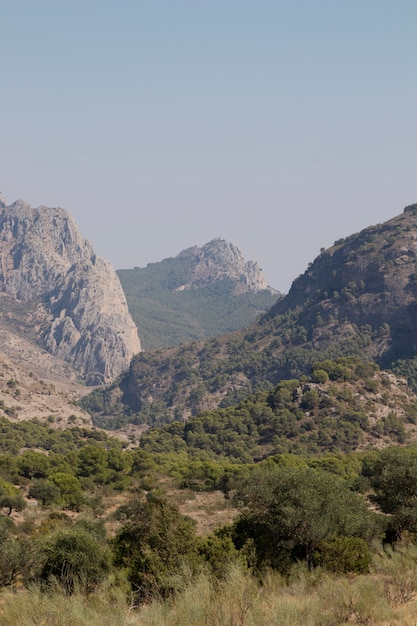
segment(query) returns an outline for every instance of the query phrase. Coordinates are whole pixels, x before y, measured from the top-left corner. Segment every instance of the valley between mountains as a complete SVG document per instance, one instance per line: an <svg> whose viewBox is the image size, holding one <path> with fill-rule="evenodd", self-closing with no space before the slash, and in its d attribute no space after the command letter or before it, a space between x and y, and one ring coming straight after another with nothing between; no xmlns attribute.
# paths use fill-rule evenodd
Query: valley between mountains
<svg viewBox="0 0 417 626"><path fill-rule="evenodd" d="M39 623L53 623L51 615L79 608L73 624L259 624L282 623L308 624L411 624L417 595L415 564L417 533L417 204L411 204L390 220L347 236L321 252L283 295L270 286L257 261L247 261L236 245L218 238L142 268L114 270L82 236L70 213L62 208L32 207L22 200L9 204L0 196L0 622L12 625L17 613L29 624L33 606ZM200 617L186 622L181 610Z"/></svg>
<svg viewBox="0 0 417 626"><path fill-rule="evenodd" d="M84 241L70 215L61 209L32 208L21 200L8 207L3 201L1 214L0 343L6 357L17 372L5 370L5 380L19 380L19 402L12 402L8 411L18 417L71 419L115 430L130 424L142 428L187 419L204 411L229 408L258 392L270 389L282 380L309 376L315 362L354 356L407 378L411 395L415 369L417 290L416 244L417 206L411 205L398 217L336 242L332 248L323 251L295 281L286 297L269 286L256 261L247 262L237 247L220 239L181 252L178 256L140 268L115 272L95 254L91 244ZM25 379L32 388L35 375L48 389L49 403L39 403L36 392L23 393ZM141 352L141 344L156 347ZM96 385L91 393L85 383ZM110 384L97 387L97 381ZM142 340L141 321L145 330Z"/></svg>

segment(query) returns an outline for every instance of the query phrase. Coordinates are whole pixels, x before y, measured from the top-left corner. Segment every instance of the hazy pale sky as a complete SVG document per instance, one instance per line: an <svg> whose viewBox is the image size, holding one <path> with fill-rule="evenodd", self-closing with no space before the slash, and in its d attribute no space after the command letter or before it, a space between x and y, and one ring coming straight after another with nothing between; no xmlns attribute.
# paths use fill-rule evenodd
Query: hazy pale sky
<svg viewBox="0 0 417 626"><path fill-rule="evenodd" d="M247 259L258 260L270 284L283 292L317 254L335 240L400 213L406 204L417 202L417 3L413 0L254 0L0 0L0 189L9 203L21 197L33 205L61 206L69 210L98 253L118 268L142 267L219 236L238 245Z"/></svg>

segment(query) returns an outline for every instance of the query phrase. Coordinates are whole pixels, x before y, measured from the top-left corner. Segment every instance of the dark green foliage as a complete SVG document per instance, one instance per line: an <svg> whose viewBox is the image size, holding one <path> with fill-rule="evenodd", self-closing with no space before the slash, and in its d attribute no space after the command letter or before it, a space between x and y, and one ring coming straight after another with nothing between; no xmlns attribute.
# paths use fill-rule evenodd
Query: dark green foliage
<svg viewBox="0 0 417 626"><path fill-rule="evenodd" d="M194 523L188 518L181 515L176 507L168 502L162 495L155 493L150 493L144 498L136 501L121 510L120 515L126 516L126 521L113 540L114 559L116 565L127 569L129 580L139 602L148 601L157 594L164 596L168 595L175 590L174 574L178 574L182 561L195 559L197 554L197 543Z"/></svg>
<svg viewBox="0 0 417 626"><path fill-rule="evenodd" d="M355 329L353 325L349 326L349 333L344 333L341 342L332 341L319 350L303 340L294 343L294 331L286 331L287 327L296 328L297 315L288 314L279 320L266 320L262 326L249 328L245 336L236 334L170 349L139 354L133 359L129 373L121 379L119 383L85 398L81 404L91 412L95 424L108 428L116 428L130 422L139 424L144 423L154 426L199 413L209 402L213 404L212 394L224 395L219 406L227 408L258 390L268 390L281 379L300 377L311 370L321 369L327 373L332 380L343 382L354 374L341 357L343 353L360 357L364 353L361 347L371 341L372 329L367 327ZM263 349L254 349L258 341ZM332 364L330 374L325 368ZM278 338L271 342L270 334ZM115 393L118 384L120 393ZM354 339L357 333L360 339ZM117 403L113 400L116 395Z"/></svg>
<svg viewBox="0 0 417 626"><path fill-rule="evenodd" d="M79 526L57 531L47 539L43 548L43 565L39 577L43 583L48 584L57 581L67 593L71 593L78 589L87 592L91 591L105 576L109 570L109 555L107 550L94 536Z"/></svg>
<svg viewBox="0 0 417 626"><path fill-rule="evenodd" d="M400 376L404 376L413 391L417 393L417 358L411 358L409 359L400 359L396 361L392 364L392 371L396 374Z"/></svg>
<svg viewBox="0 0 417 626"><path fill-rule="evenodd" d="M37 499L44 506L50 505L55 502L58 501L61 493L60 488L53 482L45 479L41 479L32 482L29 489L28 497Z"/></svg>
<svg viewBox="0 0 417 626"><path fill-rule="evenodd" d="M35 478L38 479L45 478L48 476L50 469L50 459L44 454L30 450L29 450L18 456L17 460L18 474L26 478L31 479Z"/></svg>
<svg viewBox="0 0 417 626"><path fill-rule="evenodd" d="M404 508L413 505L417 499L417 448L404 448L392 446L380 452L369 470L371 474L371 483L375 491L375 499L378 503L383 511L387 513L395 513Z"/></svg>
<svg viewBox="0 0 417 626"><path fill-rule="evenodd" d="M315 566L322 566L327 570L339 574L346 574L350 573L363 574L368 572L371 561L371 551L366 541L357 537L340 536L332 537L319 543L313 555L313 562Z"/></svg>
<svg viewBox="0 0 417 626"><path fill-rule="evenodd" d="M0 587L12 585L17 581L18 577L22 576L29 568L30 554L29 542L22 538L17 538L12 535L13 526L13 522L8 519L0 518ZM9 520L11 523L7 523Z"/></svg>
<svg viewBox="0 0 417 626"><path fill-rule="evenodd" d="M379 531L375 516L371 513L362 497L350 491L344 482L335 476L327 473L307 468L273 467L272 465L258 468L252 472L247 482L242 488L240 494L246 509L235 525L235 545L242 547L249 542L254 546L258 568L268 565L285 572L294 559L306 559L309 565L313 565L313 556L320 543L334 537L359 537L368 541L377 536Z"/></svg>
<svg viewBox="0 0 417 626"><path fill-rule="evenodd" d="M22 494L18 488L12 484L4 480L0 479L0 509L4 508L7 509L7 513L10 517L12 510L21 511L26 507L26 502Z"/></svg>
<svg viewBox="0 0 417 626"><path fill-rule="evenodd" d="M35 419L14 424L4 417L0 417L0 454L10 454L17 455L21 448L35 448L63 454L81 447L91 442L108 447L120 447L119 443L109 437L104 432L87 428L55 429ZM38 454L33 452L25 452L25 458L34 463L42 464ZM21 467L25 466L25 460L20 459ZM22 469L21 475L25 475L26 470Z"/></svg>
<svg viewBox="0 0 417 626"><path fill-rule="evenodd" d="M71 474L63 472L56 472L50 476L50 479L60 491L60 499L59 501L62 507L78 511L84 501L84 498L79 480Z"/></svg>
<svg viewBox="0 0 417 626"><path fill-rule="evenodd" d="M77 474L81 477L87 477L100 484L104 484L107 479L107 452L102 448L92 445L87 445L78 452L78 467Z"/></svg>
<svg viewBox="0 0 417 626"><path fill-rule="evenodd" d="M402 398L398 413L393 412L382 418L376 416L376 405L364 411L363 395L363 381L374 381L379 388L385 379L380 377L378 365L370 363L364 363L355 357L344 357L336 361L327 360L313 364L313 375L318 371L324 383L313 383L305 378L282 381L270 392L259 392L234 406L201 413L185 422L174 422L161 428L148 430L141 437L140 446L145 450L156 453L169 452L188 452L195 455L201 449L213 456L224 456L232 461L245 462L258 461L270 455L286 453L350 452L363 443L366 439L376 441L383 437L392 442L404 442L407 437L402 410L406 408L412 413L414 404L407 405ZM376 397L374 402L383 402Z"/></svg>
<svg viewBox="0 0 417 626"><path fill-rule="evenodd" d="M10 454L0 454L0 474L6 481L24 484L29 480L48 481L60 488L53 476L64 473L77 488L78 496L72 489L72 496L66 493L67 485L62 493L61 505L79 508L83 501L80 495L81 488L91 488L95 485L105 485L118 490L126 488L129 483L129 475L131 468L131 457L122 452L122 444L118 440L109 437L102 431L83 428L77 428L61 430L51 429L48 425L35 421L13 424L5 420L2 428L0 419L0 427L4 435L3 448L12 451L17 447L37 448L45 451L26 450L21 454L14 456ZM50 503L57 498L45 497L40 497L40 500Z"/></svg>
<svg viewBox="0 0 417 626"><path fill-rule="evenodd" d="M311 374L311 378L312 382L317 383L321 383L321 384L325 383L329 380L329 376L328 372L323 369L313 369L312 373Z"/></svg>
<svg viewBox="0 0 417 626"><path fill-rule="evenodd" d="M208 537L201 538L199 542L198 551L199 555L208 565L211 572L218 578L224 576L227 572L231 563L242 560L232 540L232 527L221 529Z"/></svg>
<svg viewBox="0 0 417 626"><path fill-rule="evenodd" d="M417 535L417 448L413 447L408 448L392 446L382 451L365 463L363 473L370 478L370 482L375 492L373 498L380 507L382 511L391 515L387 534L387 538L392 541L400 540L405 530Z"/></svg>
<svg viewBox="0 0 417 626"><path fill-rule="evenodd" d="M211 284L200 284L198 288L182 289L190 281L194 259L186 255L180 255L161 262L150 264L145 268L136 268L117 272L127 299L130 312L139 330L143 349L148 350L177 345L192 340L228 333L245 327L275 304L279 294L268 291L241 293L237 293L236 281L228 279L220 279Z"/></svg>

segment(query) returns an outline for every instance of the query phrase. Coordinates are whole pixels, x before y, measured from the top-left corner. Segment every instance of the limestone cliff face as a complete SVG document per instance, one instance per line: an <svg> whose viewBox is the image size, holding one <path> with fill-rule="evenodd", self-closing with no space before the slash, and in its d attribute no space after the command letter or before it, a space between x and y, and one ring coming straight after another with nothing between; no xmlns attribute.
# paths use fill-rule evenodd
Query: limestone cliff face
<svg viewBox="0 0 417 626"><path fill-rule="evenodd" d="M179 257L190 259L190 274L187 283L179 288L186 289L194 288L226 278L236 282L235 293L257 292L265 290L276 293L267 283L266 279L257 262L245 260L241 252L235 245L217 237L200 248L195 246L180 253Z"/></svg>
<svg viewBox="0 0 417 626"><path fill-rule="evenodd" d="M111 381L128 367L132 356L141 350L136 327L130 316L119 280L111 265L96 255L91 244L83 239L72 217L64 209L43 207L31 208L26 202L18 201L8 207L0 197L0 290L19 301L33 303L33 322L39 340L48 352L72 364L87 383L94 384Z"/></svg>

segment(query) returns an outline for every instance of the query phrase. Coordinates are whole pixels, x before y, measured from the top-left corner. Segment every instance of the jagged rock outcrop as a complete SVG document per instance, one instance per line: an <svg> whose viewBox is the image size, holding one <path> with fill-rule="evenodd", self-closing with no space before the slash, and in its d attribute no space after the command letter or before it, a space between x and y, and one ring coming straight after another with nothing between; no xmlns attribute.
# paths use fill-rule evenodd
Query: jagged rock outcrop
<svg viewBox="0 0 417 626"><path fill-rule="evenodd" d="M183 259L187 258L190 262L190 270L187 282L176 289L188 289L195 288L224 279L228 279L235 282L234 293L240 293L266 291L273 293L278 293L268 285L265 277L258 263L254 261L245 261L241 252L235 245L220 238L215 238L200 248L195 246L182 251L178 256Z"/></svg>
<svg viewBox="0 0 417 626"><path fill-rule="evenodd" d="M91 244L83 239L71 215L63 209L43 207L34 208L20 200L9 206L0 197L0 291L19 301L32 303L31 321L38 339L48 352L72 364L86 383L95 384L111 381L128 367L132 356L141 350L136 327L129 314L124 294L116 274L111 265L96 255Z"/></svg>
<svg viewBox="0 0 417 626"><path fill-rule="evenodd" d="M359 329L363 328L372 334L371 340L366 348L368 355L375 359L383 366L388 367L398 358L414 358L417 354L417 203L404 208L403 213L384 223L371 226L358 233L336 241L334 245L320 254L301 276L296 279L286 297L272 308L267 317L278 316L292 310L299 310L298 322L307 330L307 334L316 345L328 341L327 335L334 327L340 333L350 334L353 325Z"/></svg>
<svg viewBox="0 0 417 626"><path fill-rule="evenodd" d="M406 207L403 213L384 223L372 226L338 241L320 254L294 282L288 294L277 301L270 311L244 331L163 351L137 355L132 361L130 371L121 384L123 399L135 413L143 412L143 419L184 419L199 412L219 406L227 406L245 397L253 390L262 389L283 379L290 379L309 374L313 364L323 360L355 355L406 376L409 384L417 391L417 203Z"/></svg>
<svg viewBox="0 0 417 626"><path fill-rule="evenodd" d="M176 345L192 340L214 336L237 330L246 326L270 308L281 295L268 285L258 263L251 261L246 262L241 252L235 245L218 238L201 247L194 246L183 251L176 256L140 268L136 267L129 270L118 270L118 274L127 299L130 312L140 331L142 344L145 350Z"/></svg>

